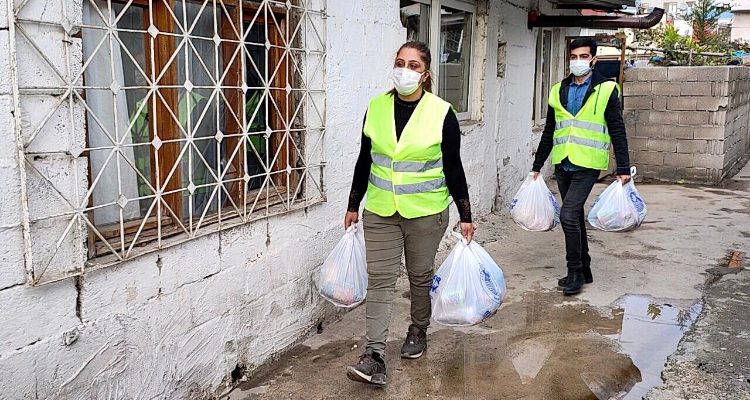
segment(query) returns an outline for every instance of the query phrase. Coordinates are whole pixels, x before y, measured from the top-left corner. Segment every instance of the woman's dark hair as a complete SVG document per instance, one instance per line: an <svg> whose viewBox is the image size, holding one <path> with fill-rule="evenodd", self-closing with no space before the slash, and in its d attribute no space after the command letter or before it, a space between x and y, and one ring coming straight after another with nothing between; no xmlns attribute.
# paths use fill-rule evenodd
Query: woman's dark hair
<svg viewBox="0 0 750 400"><path fill-rule="evenodd" d="M597 56L597 42L592 38L577 38L571 42L570 47L571 51L575 49L585 47L589 47L592 57Z"/></svg>
<svg viewBox="0 0 750 400"><path fill-rule="evenodd" d="M408 48L415 49L420 53L420 57L421 61L425 64L425 72L428 72L427 77L423 85L423 89L428 92L432 92L432 76L430 72L432 58L431 57L431 53L429 47L425 43L418 41L410 41L405 43L401 46L397 52L397 56L403 49ZM397 90L394 87L389 93L395 96L397 94Z"/></svg>

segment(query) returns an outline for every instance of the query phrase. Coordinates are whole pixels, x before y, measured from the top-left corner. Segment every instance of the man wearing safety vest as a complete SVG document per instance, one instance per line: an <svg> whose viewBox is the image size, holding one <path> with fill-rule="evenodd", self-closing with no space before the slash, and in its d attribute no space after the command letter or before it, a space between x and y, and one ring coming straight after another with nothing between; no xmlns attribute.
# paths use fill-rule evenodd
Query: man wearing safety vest
<svg viewBox="0 0 750 400"><path fill-rule="evenodd" d="M583 207L602 170L607 170L609 166L609 147L613 146L617 164L616 177L624 184L630 180L630 170L625 126L623 120L617 84L592 68L596 62L597 43L591 38L578 38L570 44L570 70L572 74L551 89L545 127L538 148L532 170L535 180L551 152L555 175L563 202L560 213L560 220L565 235L567 268L567 276L559 279L558 283L566 296L580 293L584 284L593 282Z"/></svg>

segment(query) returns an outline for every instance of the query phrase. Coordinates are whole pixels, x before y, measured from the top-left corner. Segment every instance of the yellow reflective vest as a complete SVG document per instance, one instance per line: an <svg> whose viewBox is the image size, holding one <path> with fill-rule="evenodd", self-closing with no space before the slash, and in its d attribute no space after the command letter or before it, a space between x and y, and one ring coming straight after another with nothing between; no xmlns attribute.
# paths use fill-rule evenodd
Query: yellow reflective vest
<svg viewBox="0 0 750 400"><path fill-rule="evenodd" d="M367 193L367 199L365 209L379 216L388 217L397 213L409 219L433 215L444 211L449 205L449 194L444 176L441 145L444 120L451 104L426 91L415 109L398 141L396 135L394 109L394 95L386 94L376 97L370 101L365 121L364 134L372 140L372 163Z"/></svg>
<svg viewBox="0 0 750 400"><path fill-rule="evenodd" d="M608 170L609 156L609 150L611 142L605 117L605 112L612 92L618 87L614 81L606 81L597 85L577 115L572 115L562 104L560 98L560 91L561 83L556 84L551 90L548 104L554 109L556 126L553 137L552 164L559 164L567 157L572 164L582 167L600 170Z"/></svg>

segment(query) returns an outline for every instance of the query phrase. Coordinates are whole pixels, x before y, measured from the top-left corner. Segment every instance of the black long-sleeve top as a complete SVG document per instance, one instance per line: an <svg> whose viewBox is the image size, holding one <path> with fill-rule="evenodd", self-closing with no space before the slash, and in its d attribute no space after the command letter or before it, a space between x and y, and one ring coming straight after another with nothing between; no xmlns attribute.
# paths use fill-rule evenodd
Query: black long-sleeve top
<svg viewBox="0 0 750 400"><path fill-rule="evenodd" d="M446 181L446 185L458 209L461 222L472 223L471 209L466 179L460 155L460 143L461 135L459 123L454 111L449 109L444 120L441 146L443 162L443 170ZM348 205L348 211L357 212L367 190L372 161L371 151L372 147L371 139L363 133L361 137L361 149L355 167ZM397 139L399 139L406 125L420 100L409 102L402 100L396 96L395 100L394 111Z"/></svg>
<svg viewBox="0 0 750 400"><path fill-rule="evenodd" d="M616 174L621 175L630 175L630 169L627 138L618 91L614 90L611 95L604 113L606 123L613 147L617 165ZM554 108L548 106L546 121L542 136L535 157L532 170L538 172L540 171L553 148L553 138L556 124ZM594 69L591 85L583 100L584 105L598 85L608 79ZM567 108L568 89L572 80L572 76L562 81L560 92L560 99L563 106Z"/></svg>

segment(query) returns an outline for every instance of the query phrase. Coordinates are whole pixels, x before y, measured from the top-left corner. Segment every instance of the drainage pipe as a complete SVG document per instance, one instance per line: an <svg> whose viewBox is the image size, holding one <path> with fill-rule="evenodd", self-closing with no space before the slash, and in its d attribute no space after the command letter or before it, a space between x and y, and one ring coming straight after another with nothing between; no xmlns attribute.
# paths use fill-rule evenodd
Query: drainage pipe
<svg viewBox="0 0 750 400"><path fill-rule="evenodd" d="M656 25L661 21L664 14L664 10L660 8L654 8L650 14L641 17L619 16L594 16L554 15L554 16L539 14L533 10L528 13L528 28L541 27L579 27L603 29L621 28L648 29Z"/></svg>

